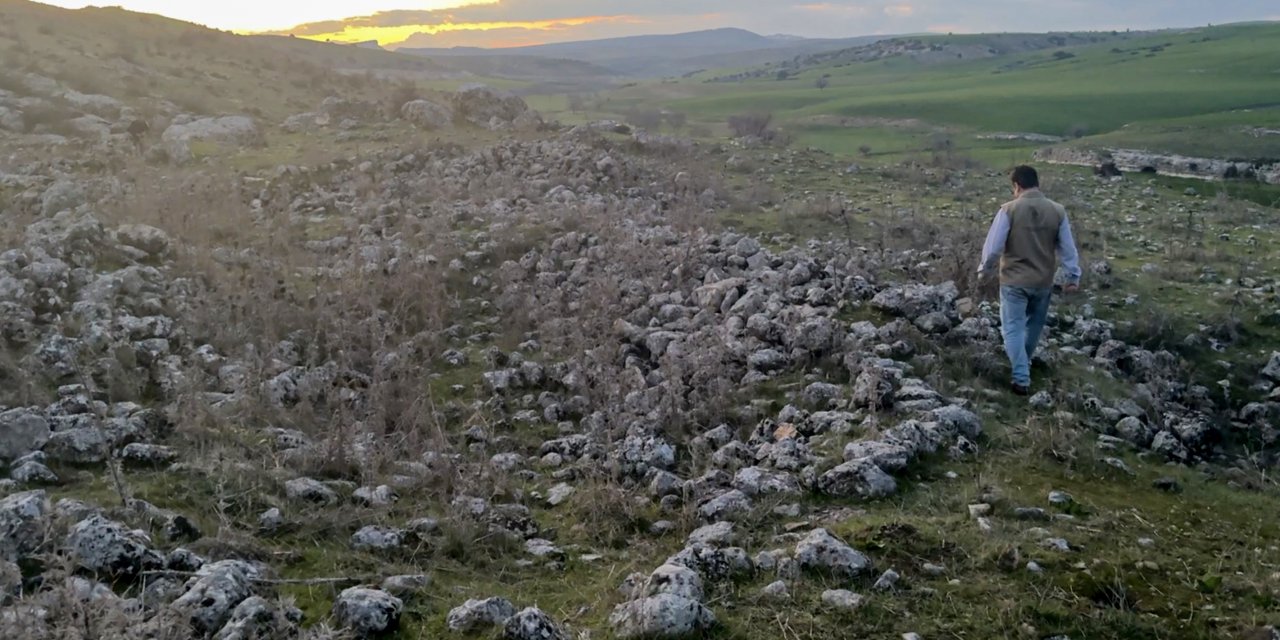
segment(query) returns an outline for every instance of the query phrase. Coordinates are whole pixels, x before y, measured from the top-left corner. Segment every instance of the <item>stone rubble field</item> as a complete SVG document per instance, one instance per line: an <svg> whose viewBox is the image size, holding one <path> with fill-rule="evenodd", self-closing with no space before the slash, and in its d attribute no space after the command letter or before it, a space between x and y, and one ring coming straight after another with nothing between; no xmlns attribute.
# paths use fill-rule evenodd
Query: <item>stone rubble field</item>
<svg viewBox="0 0 1280 640"><path fill-rule="evenodd" d="M323 164L237 174L209 166L152 168L128 179L98 171L85 159L3 163L5 245L0 247L0 572L0 626L31 638L316 638L487 634L510 639L756 637L740 611L804 607L842 621L877 602L935 594L957 581L939 557L907 563L890 549L906 528L869 542L846 525L948 478L931 470L981 464L991 443L1019 420L1072 425L1118 482L1140 487L1133 461L1179 474L1197 468L1246 492L1247 471L1276 470L1280 421L1280 354L1249 355L1251 386L1223 394L1186 358L1122 330L1143 305L1080 303L1058 309L1037 370L1039 391L1025 404L1005 396L997 309L968 278L971 246L945 234L910 248L833 234L815 239L721 229L715 218L741 204L706 150L659 136L621 136L608 124L540 132L471 148L449 145L377 150ZM1012 528L1037 553L1088 556L1077 540L1098 523L1063 490L1030 505L985 488L949 516L975 535ZM522 102L472 89L449 105L420 100L403 105L402 117L424 130L449 126L462 111L469 126L530 132L540 126ZM178 120L162 135L169 161L187 161L194 139L259 145L251 118ZM1141 187L1080 177L1072 186L1082 198L1157 200ZM589 575L577 596L540 599L530 575L567 583ZM1225 355L1237 347L1208 326L1180 341ZM1275 299L1274 278L1258 275L1236 285L1252 304ZM1028 560L1012 545L994 561L1028 573L1071 570ZM1119 267L1096 253L1086 268L1099 288L1117 280ZM1132 244L1171 243L1133 224L1116 232ZM775 168L797 156L768 153L760 161ZM288 126L317 126L310 111ZM812 170L777 167L780 177Z"/></svg>

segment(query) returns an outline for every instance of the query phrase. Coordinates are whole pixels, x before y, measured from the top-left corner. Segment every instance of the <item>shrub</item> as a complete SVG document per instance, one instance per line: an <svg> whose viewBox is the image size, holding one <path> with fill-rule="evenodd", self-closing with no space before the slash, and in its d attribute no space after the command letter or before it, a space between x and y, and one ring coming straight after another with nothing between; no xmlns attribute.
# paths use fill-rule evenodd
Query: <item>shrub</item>
<svg viewBox="0 0 1280 640"><path fill-rule="evenodd" d="M627 113L626 120L634 126L645 129L655 129L661 126L663 118L662 113L655 109L644 109L636 108Z"/></svg>
<svg viewBox="0 0 1280 640"><path fill-rule="evenodd" d="M773 116L767 113L747 113L728 117L728 124L735 137L746 137L753 136L766 139Z"/></svg>

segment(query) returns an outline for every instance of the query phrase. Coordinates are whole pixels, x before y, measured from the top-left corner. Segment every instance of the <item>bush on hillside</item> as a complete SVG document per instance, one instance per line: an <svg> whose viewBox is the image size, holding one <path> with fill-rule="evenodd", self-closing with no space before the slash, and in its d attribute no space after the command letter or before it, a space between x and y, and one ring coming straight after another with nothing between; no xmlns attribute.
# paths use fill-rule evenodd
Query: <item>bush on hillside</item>
<svg viewBox="0 0 1280 640"><path fill-rule="evenodd" d="M728 120L728 125L735 137L753 137L766 138L773 118L772 114L766 113L749 113L730 116Z"/></svg>

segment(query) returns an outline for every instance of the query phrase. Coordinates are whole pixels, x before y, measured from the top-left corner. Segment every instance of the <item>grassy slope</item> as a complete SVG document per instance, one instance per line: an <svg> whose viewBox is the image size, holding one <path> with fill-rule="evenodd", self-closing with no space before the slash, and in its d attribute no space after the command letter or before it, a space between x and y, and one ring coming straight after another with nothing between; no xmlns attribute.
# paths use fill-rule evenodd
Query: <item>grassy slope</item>
<svg viewBox="0 0 1280 640"><path fill-rule="evenodd" d="M696 122L720 126L729 115L750 111L774 113L777 121L797 135L799 142L839 153L851 153L864 144L895 157L926 148L931 137L941 131L956 138L955 144L988 161L1002 161L1019 150L1023 159L1038 143L973 141L971 133L1010 131L1061 135L1075 127L1094 135L1078 144L1119 144L1185 153L1257 157L1276 154L1275 139L1251 137L1243 129L1274 126L1280 116L1276 108L1276 76L1280 66L1280 24L1253 24L1133 36L1116 41L1061 49L1075 56L1058 60L1051 51L1007 55L981 60L943 64L923 64L904 58L812 68L786 82L769 79L730 84L707 84L694 80L632 87L607 95L614 113L636 106L656 106L684 111ZM848 127L821 121L835 117L913 119L914 125L887 127L856 122ZM972 44L983 36L940 36L922 39L930 43ZM831 74L829 89L818 90L814 82L823 74Z"/></svg>
<svg viewBox="0 0 1280 640"><path fill-rule="evenodd" d="M438 61L403 54L280 37L234 35L159 16L129 12L114 8L91 8L71 11L20 0L0 0L0 50L5 60L4 71L12 73L32 72L53 77L81 92L106 94L138 107L160 100L172 101L181 109L198 113L250 113L276 122L291 114L314 109L320 100L333 94L370 99L385 88L362 76L366 71L418 80L442 80L458 74Z"/></svg>

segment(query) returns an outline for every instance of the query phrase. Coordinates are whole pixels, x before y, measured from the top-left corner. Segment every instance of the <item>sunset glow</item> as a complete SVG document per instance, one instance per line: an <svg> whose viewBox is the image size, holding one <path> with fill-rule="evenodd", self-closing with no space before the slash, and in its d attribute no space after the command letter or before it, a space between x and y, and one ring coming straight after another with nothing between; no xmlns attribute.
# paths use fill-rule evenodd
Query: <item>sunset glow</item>
<svg viewBox="0 0 1280 640"><path fill-rule="evenodd" d="M421 24L390 26L362 26L348 25L340 32L298 35L309 39L345 43L376 41L380 44L385 45L402 42L416 34L434 34L465 31L520 30L553 32L570 28L609 22L621 22L630 20L624 16L586 16L553 20L496 22L446 22L434 24Z"/></svg>

